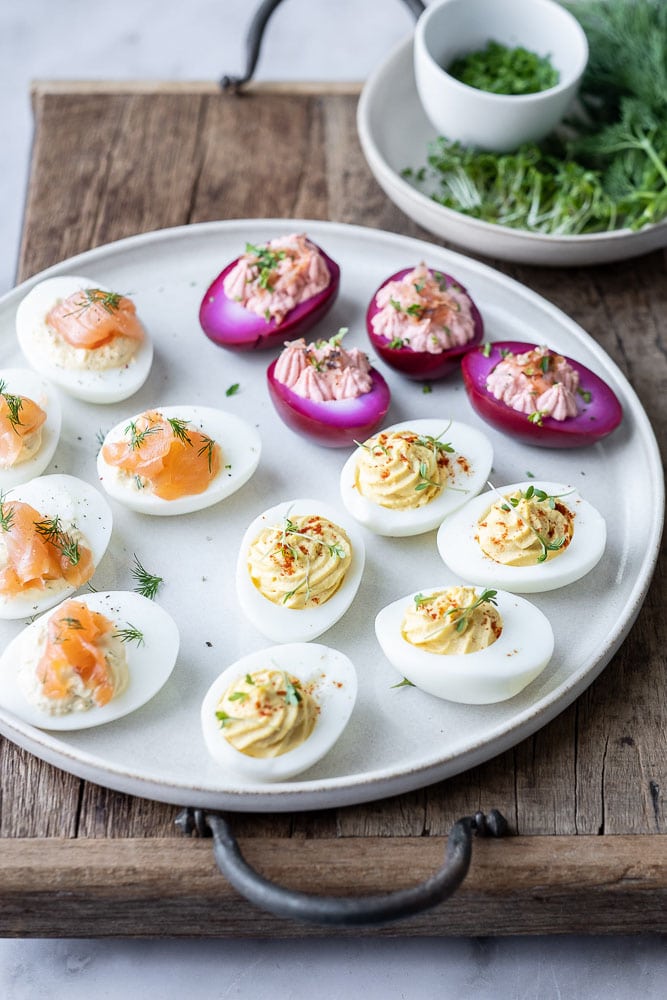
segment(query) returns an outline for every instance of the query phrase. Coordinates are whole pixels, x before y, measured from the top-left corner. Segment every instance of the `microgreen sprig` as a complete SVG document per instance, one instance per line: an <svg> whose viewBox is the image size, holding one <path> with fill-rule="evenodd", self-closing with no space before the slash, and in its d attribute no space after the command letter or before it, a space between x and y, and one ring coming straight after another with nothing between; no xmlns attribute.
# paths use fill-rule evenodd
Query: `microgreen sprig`
<svg viewBox="0 0 667 1000"><path fill-rule="evenodd" d="M479 597L470 605L463 609L459 608L453 608L447 611L448 616L463 612L456 620L455 625L456 632L460 634L466 631L471 619L473 612L484 603L488 603L497 606L497 590L485 589Z"/></svg>
<svg viewBox="0 0 667 1000"><path fill-rule="evenodd" d="M287 673L283 672L286 690L285 699L286 704L291 705L298 705L302 700L302 695L294 684L290 679Z"/></svg>
<svg viewBox="0 0 667 1000"><path fill-rule="evenodd" d="M441 484L429 479L428 475L429 473L427 461L421 461L419 468L419 476L420 478L418 483L415 487L415 491L419 492L431 487L438 489L442 488Z"/></svg>

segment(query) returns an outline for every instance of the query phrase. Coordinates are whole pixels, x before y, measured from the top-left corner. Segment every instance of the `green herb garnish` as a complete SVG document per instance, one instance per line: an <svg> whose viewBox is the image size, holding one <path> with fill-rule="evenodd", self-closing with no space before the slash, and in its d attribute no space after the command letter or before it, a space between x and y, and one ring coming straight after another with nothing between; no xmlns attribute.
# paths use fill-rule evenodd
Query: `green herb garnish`
<svg viewBox="0 0 667 1000"><path fill-rule="evenodd" d="M5 506L5 494L0 491L0 528L4 531L9 531L12 526L14 518L14 509Z"/></svg>
<svg viewBox="0 0 667 1000"><path fill-rule="evenodd" d="M63 556L69 561L72 566L76 566L80 559L79 543L67 532L63 529L59 516L49 519L44 519L35 523L35 528L37 532L46 542L51 544L60 551Z"/></svg>
<svg viewBox="0 0 667 1000"><path fill-rule="evenodd" d="M406 687L415 687L415 684L404 677L402 681L390 686L392 689Z"/></svg>
<svg viewBox="0 0 667 1000"><path fill-rule="evenodd" d="M302 695L286 673L283 672L286 690L285 701L289 705L298 705L302 700Z"/></svg>
<svg viewBox="0 0 667 1000"><path fill-rule="evenodd" d="M212 462L213 450L216 442L207 435L202 435L203 439L203 442L201 446L198 450L197 455L199 457L206 455L209 474L212 472ZM224 466L227 468L231 468L231 466Z"/></svg>
<svg viewBox="0 0 667 1000"><path fill-rule="evenodd" d="M135 421L130 421L124 430L125 434L130 434L130 447L133 451L141 447L146 437L154 433L163 431L160 426L149 426L138 432Z"/></svg>
<svg viewBox="0 0 667 1000"><path fill-rule="evenodd" d="M131 573L137 584L134 588L134 591L151 600L155 599L160 585L164 582L162 577L153 575L144 568L136 554L134 554L134 564Z"/></svg>
<svg viewBox="0 0 667 1000"><path fill-rule="evenodd" d="M541 56L521 46L510 48L491 39L483 50L470 53L454 61L448 68L448 73L461 82L473 88L497 94L520 95L535 93L549 89L558 83L559 73L553 66L548 56Z"/></svg>
<svg viewBox="0 0 667 1000"><path fill-rule="evenodd" d="M237 691L229 696L229 701L238 701L245 702L251 696L246 692L241 691Z"/></svg>
<svg viewBox="0 0 667 1000"><path fill-rule="evenodd" d="M22 422L20 418L20 412L23 407L23 398L19 395L10 394L6 390L6 382L0 379L0 395L5 401L8 408L8 412L7 416L12 429L17 433L16 426L22 426Z"/></svg>
<svg viewBox="0 0 667 1000"><path fill-rule="evenodd" d="M441 484L434 482L428 478L428 462L422 461L419 467L419 476L420 478L418 483L415 487L415 491L422 491L431 486L437 489L441 489Z"/></svg>
<svg viewBox="0 0 667 1000"><path fill-rule="evenodd" d="M81 290L82 300L76 302L77 309L66 315L80 315L94 305L101 305L104 310L110 314L117 312L120 306L120 302L123 297L120 293L110 292L106 292L97 288L87 288Z"/></svg>
<svg viewBox="0 0 667 1000"><path fill-rule="evenodd" d="M177 418L166 418L172 430L174 436L183 443L192 446L192 441L188 432L188 421Z"/></svg>
<svg viewBox="0 0 667 1000"><path fill-rule="evenodd" d="M247 242L245 252L254 256L259 273L259 278L258 283L260 287L267 290L271 288L270 281L273 272L281 261L287 256L286 251L282 250L274 250L268 247L256 246Z"/></svg>
<svg viewBox="0 0 667 1000"><path fill-rule="evenodd" d="M116 629L114 633L114 637L119 638L123 643L130 642L136 642L138 646L144 645L144 635L142 631L130 623L126 623L125 627Z"/></svg>
<svg viewBox="0 0 667 1000"><path fill-rule="evenodd" d="M452 608L446 614L453 615L462 612L455 622L455 628L457 633L462 633L467 629L473 612L484 603L489 603L497 606L497 590L485 589L479 597L470 605L463 609L459 608Z"/></svg>
<svg viewBox="0 0 667 1000"><path fill-rule="evenodd" d="M234 383L227 388L225 393L226 397L230 397L234 395L239 391L240 385L239 383Z"/></svg>

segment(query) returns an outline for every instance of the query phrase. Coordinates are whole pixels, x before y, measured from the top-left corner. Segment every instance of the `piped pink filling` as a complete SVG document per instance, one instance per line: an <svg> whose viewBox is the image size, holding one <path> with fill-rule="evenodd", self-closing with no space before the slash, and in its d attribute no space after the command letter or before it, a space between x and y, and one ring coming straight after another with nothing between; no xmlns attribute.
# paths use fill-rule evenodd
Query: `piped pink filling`
<svg viewBox="0 0 667 1000"><path fill-rule="evenodd" d="M487 377L486 388L495 398L515 410L529 414L537 413L561 421L577 416L578 411L576 395L579 384L579 374L567 362L565 358L549 351L545 346L520 354L508 354Z"/></svg>
<svg viewBox="0 0 667 1000"><path fill-rule="evenodd" d="M287 344L277 361L274 373L275 379L303 398L318 402L356 398L370 391L373 383L370 373L370 364L365 353L356 348L344 350L336 337L329 341L319 341L308 345L303 338Z"/></svg>
<svg viewBox="0 0 667 1000"><path fill-rule="evenodd" d="M298 305L324 290L330 284L331 276L324 259L314 244L303 234L293 234L275 239L260 247L248 248L225 278L223 284L225 296L238 302L249 311L280 324L288 313Z"/></svg>
<svg viewBox="0 0 667 1000"><path fill-rule="evenodd" d="M379 310L371 320L374 333L385 337L396 346L406 346L415 351L438 354L452 347L466 345L475 335L475 324L471 309L471 300L457 285L447 282L443 275L433 275L423 262L399 280L389 282L377 292L375 302Z"/></svg>

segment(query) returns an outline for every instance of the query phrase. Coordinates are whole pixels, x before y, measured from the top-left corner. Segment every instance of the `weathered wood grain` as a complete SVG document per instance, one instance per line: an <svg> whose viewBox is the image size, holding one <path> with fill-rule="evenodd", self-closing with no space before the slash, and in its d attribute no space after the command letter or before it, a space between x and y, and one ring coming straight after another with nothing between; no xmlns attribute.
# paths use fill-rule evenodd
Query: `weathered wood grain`
<svg viewBox="0 0 667 1000"><path fill-rule="evenodd" d="M0 932L3 936L298 937L321 935L324 929L274 917L245 902L225 881L215 867L210 841L139 840L80 841L0 841ZM638 933L667 930L667 837L624 837L522 837L501 841L475 841L470 873L455 895L424 914L381 927L326 930L327 935L352 936L478 935L564 933ZM297 838L248 839L240 845L250 864L281 885L321 894L360 895L407 887L425 879L443 864L444 842L441 838L404 836L392 838L307 839Z"/></svg>
<svg viewBox="0 0 667 1000"><path fill-rule="evenodd" d="M450 903L459 933L492 933L502 909L505 931L640 929L640 899L652 915L666 887L654 889L650 859L665 858L661 836L611 837L599 834L659 834L666 830L667 746L665 555L631 637L587 693L542 731L486 764L426 789L368 805L294 815L237 815L233 825L249 846L260 839L277 859L277 870L292 878L287 857L298 844L299 867L292 877L303 886L302 851L342 850L344 885L370 887L378 870L379 886L409 858L408 872L414 878L441 848L428 841L445 834L458 815L500 807L516 833L543 836L478 846L479 865L460 903ZM220 94L212 84L60 84L34 89L36 134L19 269L20 278L92 246L151 229L223 218L256 217L310 217L378 227L438 242L389 203L366 167L356 136L356 97L349 87L255 87L241 99ZM119 900L108 886L142 867L127 933L176 933L181 906L191 933L259 933L255 915L210 874L201 844L181 844L176 838L173 807L125 796L67 776L3 741L0 745L0 837L68 837L75 854L66 855L60 844L48 849L41 871L52 865L64 882L86 876L80 911L99 923L86 933L111 933L115 908L93 918L95 899ZM656 252L637 261L566 271L489 262L528 285L571 315L599 342L627 375L652 418L663 449L667 434L667 296L665 253ZM0 894L7 907L3 933L50 933L46 886L30 882L33 904L5 880ZM446 916L402 926L400 933L444 933ZM164 923L140 930L139 917L157 917L148 900L165 896ZM0 856L10 879L21 869L13 845L0 842ZM589 920L574 912L590 878L593 883ZM199 904L185 883L188 872L205 891ZM623 916L605 909L620 898L632 911ZM295 933L274 920L265 933ZM649 917L642 926L664 927L664 917ZM20 841L27 858L36 859L29 841ZM514 876L526 879L513 897ZM66 933L79 933L74 915ZM169 897L170 876L180 887ZM206 910L214 896L216 917Z"/></svg>

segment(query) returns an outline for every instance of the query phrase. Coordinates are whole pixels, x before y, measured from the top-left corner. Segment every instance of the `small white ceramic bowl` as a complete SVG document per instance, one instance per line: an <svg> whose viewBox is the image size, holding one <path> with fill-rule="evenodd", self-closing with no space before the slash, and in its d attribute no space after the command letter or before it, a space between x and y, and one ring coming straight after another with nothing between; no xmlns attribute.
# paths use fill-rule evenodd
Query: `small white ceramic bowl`
<svg viewBox="0 0 667 1000"><path fill-rule="evenodd" d="M539 141L559 123L574 98L588 59L588 45L584 31L574 17L553 0L437 0L426 9L417 23L414 44L414 59L417 90L426 115L439 133L450 140L496 152L508 152L527 142ZM482 49L492 40L511 48L521 46L541 56L547 56L559 73L559 83L548 90L526 95L498 95L467 86L449 75L446 69L457 58Z"/></svg>

